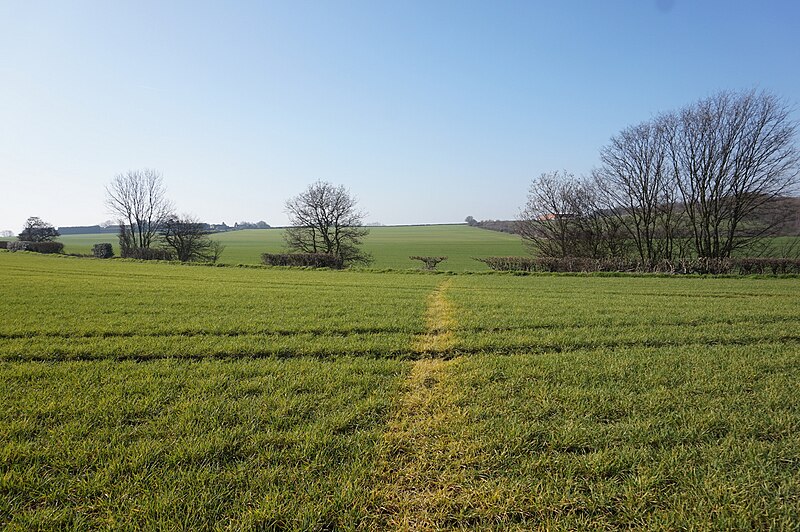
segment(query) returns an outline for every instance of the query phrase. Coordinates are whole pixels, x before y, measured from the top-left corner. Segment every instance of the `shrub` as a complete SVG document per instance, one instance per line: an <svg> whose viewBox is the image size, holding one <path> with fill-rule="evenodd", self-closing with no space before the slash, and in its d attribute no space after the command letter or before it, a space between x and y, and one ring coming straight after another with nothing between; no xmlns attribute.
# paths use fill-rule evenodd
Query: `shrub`
<svg viewBox="0 0 800 532"><path fill-rule="evenodd" d="M29 250L28 246L32 243L25 241L11 241L7 243L7 249L12 252Z"/></svg>
<svg viewBox="0 0 800 532"><path fill-rule="evenodd" d="M60 242L46 241L39 242L30 242L28 250L36 252L46 254L59 253L63 253L64 244Z"/></svg>
<svg viewBox="0 0 800 532"><path fill-rule="evenodd" d="M8 242L6 241L0 241L0 249L7 249Z"/></svg>
<svg viewBox="0 0 800 532"><path fill-rule="evenodd" d="M111 243L101 243L93 245L92 249L92 253L95 258L105 259L113 257L114 253L113 251L113 247Z"/></svg>
<svg viewBox="0 0 800 532"><path fill-rule="evenodd" d="M424 269L429 270L435 270L436 266L441 262L447 260L448 256L410 256L409 258L412 260L418 260L424 262Z"/></svg>
<svg viewBox="0 0 800 532"><path fill-rule="evenodd" d="M41 253L62 253L63 251L64 244L59 242L52 242L48 241L42 242L18 241L12 241L7 243L7 249L10 251L29 251Z"/></svg>
<svg viewBox="0 0 800 532"><path fill-rule="evenodd" d="M341 257L336 255L323 253L287 253L279 254L265 253L261 255L262 262L266 265L275 266L288 266L301 267L343 269L343 261Z"/></svg>
<svg viewBox="0 0 800 532"><path fill-rule="evenodd" d="M535 271L535 259L528 257L521 257L507 256L505 257L497 257L475 258L474 260L487 264L490 269L497 271Z"/></svg>
<svg viewBox="0 0 800 532"><path fill-rule="evenodd" d="M173 260L173 255L169 250L158 248L142 248L137 247L131 248L122 251L121 256L124 258L130 258L142 260Z"/></svg>
<svg viewBox="0 0 800 532"><path fill-rule="evenodd" d="M488 257L475 259L488 265L492 270L501 271L552 272L637 272L679 274L764 274L768 275L793 274L800 274L800 259L780 258L685 258L659 261L651 263L622 258L600 259L565 257Z"/></svg>
<svg viewBox="0 0 800 532"><path fill-rule="evenodd" d="M751 274L771 274L775 275L782 274L796 274L800 273L800 259L794 258L741 258L732 260L739 273L744 275Z"/></svg>

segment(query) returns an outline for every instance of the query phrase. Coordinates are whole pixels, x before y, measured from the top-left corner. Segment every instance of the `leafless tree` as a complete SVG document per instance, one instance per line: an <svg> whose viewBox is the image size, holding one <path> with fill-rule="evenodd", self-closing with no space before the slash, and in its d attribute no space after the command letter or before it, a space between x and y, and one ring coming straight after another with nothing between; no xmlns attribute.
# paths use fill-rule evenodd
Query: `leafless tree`
<svg viewBox="0 0 800 532"><path fill-rule="evenodd" d="M176 258L182 262L193 261L201 261L216 262L224 247L219 242L211 240L206 225L189 216L180 217L174 216L164 221L160 233L164 241L164 245L174 253Z"/></svg>
<svg viewBox="0 0 800 532"><path fill-rule="evenodd" d="M615 218L633 242L642 262L653 264L659 260L672 258L679 233L680 212L676 210L676 189L667 147L668 137L671 130L669 116L657 119L627 128L611 139L610 144L601 150L602 167L594 172L595 182L601 195L604 213Z"/></svg>
<svg viewBox="0 0 800 532"><path fill-rule="evenodd" d="M584 257L599 258L617 253L622 243L619 237L619 224L600 209L596 185L591 180L577 180L573 174L558 171L543 174L531 183L526 205L518 217L518 231L538 256L553 257Z"/></svg>
<svg viewBox="0 0 800 532"><path fill-rule="evenodd" d="M345 187L319 181L310 185L302 193L286 202L285 211L289 215L290 227L285 230L284 237L289 250L304 253L323 253L338 256L346 263L360 263L365 264L371 262L371 257L360 248L368 232L363 223L364 213L357 208L357 201Z"/></svg>
<svg viewBox="0 0 800 532"><path fill-rule="evenodd" d="M173 208L172 203L166 198L162 175L158 171L150 169L128 171L123 174L117 174L106 188L106 205L116 217L120 227L119 239L121 248L124 256L126 250L135 249L149 249L158 235L165 221L172 216Z"/></svg>
<svg viewBox="0 0 800 532"><path fill-rule="evenodd" d="M776 212L784 203L782 197L797 191L800 154L794 142L797 123L791 119L789 105L768 92L743 92L722 92L687 107L675 115L673 132L668 145L677 187L692 233L696 253L702 257L729 257L735 250L750 247L766 236L771 236L787 219L786 213Z"/></svg>
<svg viewBox="0 0 800 532"><path fill-rule="evenodd" d="M214 263L218 262L221 257L221 255L225 248L225 245L221 242L217 240L212 240L210 248L207 255L207 260Z"/></svg>

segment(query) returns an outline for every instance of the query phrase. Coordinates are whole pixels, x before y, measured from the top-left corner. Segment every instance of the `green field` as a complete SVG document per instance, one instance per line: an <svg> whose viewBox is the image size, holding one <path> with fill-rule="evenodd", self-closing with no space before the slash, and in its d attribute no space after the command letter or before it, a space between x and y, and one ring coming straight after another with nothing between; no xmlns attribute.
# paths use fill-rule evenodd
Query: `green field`
<svg viewBox="0 0 800 532"><path fill-rule="evenodd" d="M795 529L800 521L800 288L797 278L640 277L467 275L216 267L50 256L0 251L3 295L0 304L0 528L249 529L329 530L334 529Z"/></svg>
<svg viewBox="0 0 800 532"><path fill-rule="evenodd" d="M409 260L409 256L449 256L448 260L442 263L437 269L455 271L484 271L488 269L485 264L471 259L475 257L524 255L528 253L518 236L461 225L436 226L380 227L371 228L364 247L375 258L371 268L380 269L411 269L421 267L421 262ZM282 229L234 231L216 234L212 236L226 245L220 261L227 264L259 264L261 254L267 252L281 252L284 246ZM112 242L118 254L115 235L99 234L95 235L66 235L58 239L65 244L65 253L88 254L93 244L103 242Z"/></svg>

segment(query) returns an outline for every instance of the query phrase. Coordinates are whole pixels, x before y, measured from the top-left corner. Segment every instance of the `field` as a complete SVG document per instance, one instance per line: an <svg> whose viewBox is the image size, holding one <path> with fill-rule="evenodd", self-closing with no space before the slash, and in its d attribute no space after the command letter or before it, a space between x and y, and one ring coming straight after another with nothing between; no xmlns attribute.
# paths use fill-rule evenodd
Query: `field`
<svg viewBox="0 0 800 532"><path fill-rule="evenodd" d="M379 227L370 228L370 233L365 240L365 249L375 258L371 268L380 269L411 269L421 267L421 262L409 260L409 256L449 256L448 260L439 266L440 270L461 271L484 271L488 269L483 263L472 260L473 257L523 255L528 253L518 236L461 225L439 226ZM233 231L215 234L213 238L222 241L226 247L220 261L227 264L259 264L261 254L265 252L279 252L283 250L283 231L279 229ZM66 235L58 239L65 244L65 253L89 254L92 244L103 242L112 242L118 254L115 235L100 234L96 235Z"/></svg>
<svg viewBox="0 0 800 532"><path fill-rule="evenodd" d="M800 293L797 278L629 277L348 272L176 265L0 252L0 280L0 528L339 529L620 529L795 529L800 521Z"/></svg>

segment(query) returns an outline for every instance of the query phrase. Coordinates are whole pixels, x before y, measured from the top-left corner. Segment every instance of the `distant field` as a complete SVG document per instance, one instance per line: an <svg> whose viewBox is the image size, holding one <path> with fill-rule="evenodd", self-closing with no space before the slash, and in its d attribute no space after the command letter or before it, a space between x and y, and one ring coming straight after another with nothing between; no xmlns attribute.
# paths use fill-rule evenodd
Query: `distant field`
<svg viewBox="0 0 800 532"><path fill-rule="evenodd" d="M797 278L755 278L449 275L215 267L47 256L0 251L0 528L257 529L323 530L336 529L793 529L800 520L800 293Z"/></svg>
<svg viewBox="0 0 800 532"><path fill-rule="evenodd" d="M529 254L518 236L461 225L443 226L381 227L371 228L369 236L365 239L365 249L372 254L375 261L370 267L380 269L386 268L401 269L418 268L422 263L410 260L408 256L423 255L449 256L448 260L439 266L440 270L463 271L484 271L488 269L483 263L472 260L473 257L520 255ZM215 234L213 238L220 240L227 246L220 261L227 264L260 264L260 254L267 252L278 252L283 250L283 231L279 229L246 230ZM93 244L103 242L112 242L118 254L115 235L63 235L59 240L64 243L66 253L89 253Z"/></svg>

